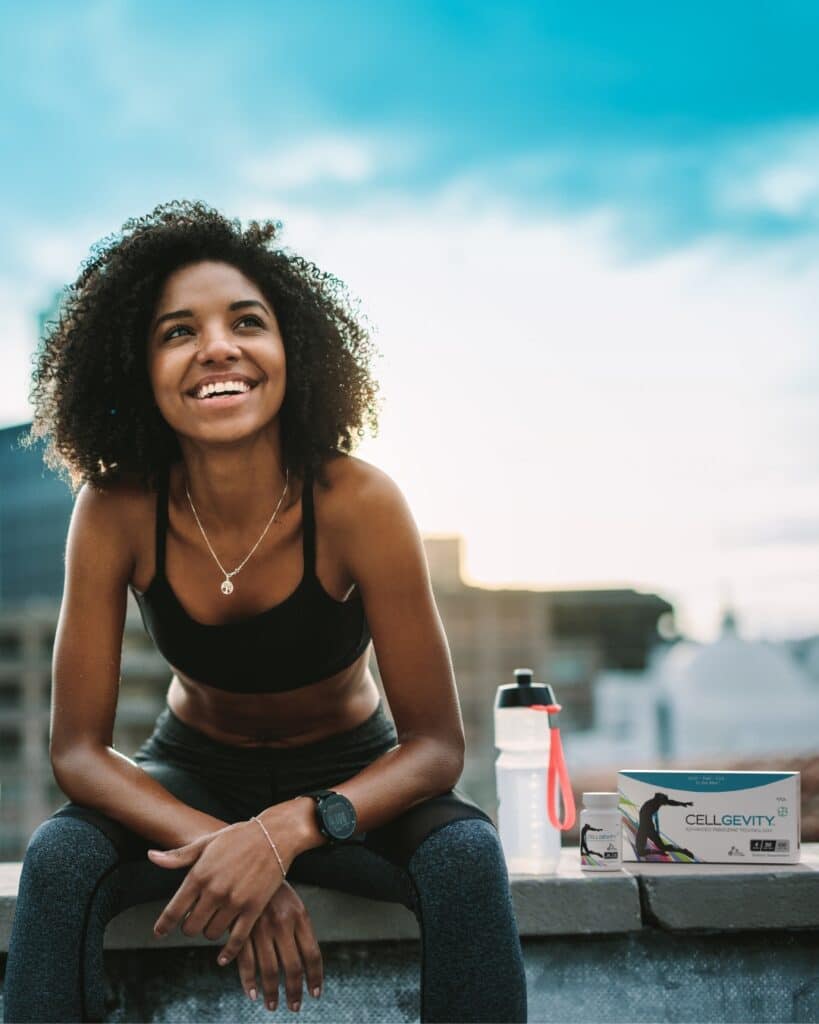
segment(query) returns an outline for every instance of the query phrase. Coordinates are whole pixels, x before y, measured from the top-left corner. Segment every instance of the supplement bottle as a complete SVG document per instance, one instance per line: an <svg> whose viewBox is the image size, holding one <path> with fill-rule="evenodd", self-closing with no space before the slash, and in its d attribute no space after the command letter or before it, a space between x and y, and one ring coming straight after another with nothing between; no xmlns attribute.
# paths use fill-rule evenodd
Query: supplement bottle
<svg viewBox="0 0 819 1024"><path fill-rule="evenodd" d="M587 792L582 795L583 805L579 819L581 868L585 870L618 870L622 867L621 813L619 809L619 792Z"/></svg>

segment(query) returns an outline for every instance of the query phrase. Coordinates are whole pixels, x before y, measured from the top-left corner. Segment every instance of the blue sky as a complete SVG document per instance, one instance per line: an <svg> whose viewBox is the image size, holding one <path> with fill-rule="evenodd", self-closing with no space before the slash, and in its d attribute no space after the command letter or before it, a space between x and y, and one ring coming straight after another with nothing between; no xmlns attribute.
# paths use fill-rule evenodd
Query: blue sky
<svg viewBox="0 0 819 1024"><path fill-rule="evenodd" d="M683 626L703 639L714 633L721 601L731 599L749 632L776 637L819 629L819 504L817 296L819 212L819 75L814 53L819 9L814 5L687 4L661 11L654 5L224 3L33 3L6 11L0 43L0 117L6 148L0 167L0 297L5 309L7 382L0 404L3 425L28 418L27 377L36 314L58 286L73 279L92 242L173 196L203 199L238 217L278 217L285 225L284 242L346 279L377 326L384 358L382 435L360 451L399 480L426 532L463 532L469 578L493 585L634 585L658 590L677 603ZM521 490L531 498L513 530L492 496Z"/></svg>
<svg viewBox="0 0 819 1024"><path fill-rule="evenodd" d="M819 82L814 59L819 10L815 5L688 4L658 15L656 5L556 5L496 3L313 4L32 3L7 13L0 49L4 134L12 139L12 159L4 162L3 183L11 217L66 218L66 206L98 210L100 198L113 209L181 191L206 195L231 183L238 164L255 151L296 144L310 127L355 130L390 141L394 158L377 173L378 186L417 193L436 188L460 171L483 169L499 188L524 203L566 212L613 200L635 209L629 237L660 245L716 229L758 236L805 233L816 226L800 207L722 204L712 185L716 169L753 169L758 156L746 147L813 123L819 103ZM369 176L347 190L373 188Z"/></svg>

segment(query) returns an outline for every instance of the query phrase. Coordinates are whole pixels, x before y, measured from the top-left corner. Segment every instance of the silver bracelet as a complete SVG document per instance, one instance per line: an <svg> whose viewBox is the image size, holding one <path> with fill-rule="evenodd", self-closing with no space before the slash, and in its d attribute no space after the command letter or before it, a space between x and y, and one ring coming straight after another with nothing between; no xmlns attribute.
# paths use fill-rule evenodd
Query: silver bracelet
<svg viewBox="0 0 819 1024"><path fill-rule="evenodd" d="M276 857L282 872L283 877L286 877L286 872L277 848L264 824L256 815L250 817L258 823L266 835Z"/></svg>

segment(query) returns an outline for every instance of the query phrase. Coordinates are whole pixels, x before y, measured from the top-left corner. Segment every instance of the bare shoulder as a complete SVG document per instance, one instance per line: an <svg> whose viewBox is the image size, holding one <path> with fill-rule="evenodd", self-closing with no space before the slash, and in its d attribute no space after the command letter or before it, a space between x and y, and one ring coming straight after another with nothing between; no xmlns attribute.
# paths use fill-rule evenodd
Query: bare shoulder
<svg viewBox="0 0 819 1024"><path fill-rule="evenodd" d="M75 501L74 517L82 528L94 532L101 552L105 551L109 558L115 557L120 564L128 564L133 569L140 552L140 546L148 521L152 520L155 503L155 493L148 490L133 478L119 477L106 483L104 487L86 483L80 488Z"/></svg>
<svg viewBox="0 0 819 1024"><path fill-rule="evenodd" d="M133 480L128 478L115 478L102 486L89 482L84 483L80 489L75 500L77 506L81 508L84 515L101 516L115 529L128 525L136 509L147 499L147 492Z"/></svg>
<svg viewBox="0 0 819 1024"><path fill-rule="evenodd" d="M156 491L148 488L139 482L136 477L124 476L114 481L106 488L106 492L120 522L126 526L133 526L136 519L144 515L147 510L153 510L156 498Z"/></svg>
<svg viewBox="0 0 819 1024"><path fill-rule="evenodd" d="M357 457L342 454L326 464L329 487L323 496L325 503L324 522L332 534L334 544L351 577L362 587L377 574L378 567L388 566L409 576L426 579L426 566L423 542L409 505L400 487L390 475L380 468Z"/></svg>
<svg viewBox="0 0 819 1024"><path fill-rule="evenodd" d="M335 453L325 464L328 487L321 492L328 518L341 529L348 530L356 524L368 522L372 516L397 511L406 504L403 494L394 479L379 467L360 458L344 453Z"/></svg>

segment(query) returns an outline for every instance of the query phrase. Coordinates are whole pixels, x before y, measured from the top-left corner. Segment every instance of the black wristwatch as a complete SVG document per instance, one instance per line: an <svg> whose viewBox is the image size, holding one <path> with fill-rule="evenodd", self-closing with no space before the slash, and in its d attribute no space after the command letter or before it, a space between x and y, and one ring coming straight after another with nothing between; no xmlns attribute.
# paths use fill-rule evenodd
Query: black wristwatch
<svg viewBox="0 0 819 1024"><path fill-rule="evenodd" d="M341 794L330 790L318 790L301 795L315 798L317 823L319 830L331 843L344 841L350 838L355 832L357 821L355 809L350 800Z"/></svg>

